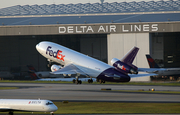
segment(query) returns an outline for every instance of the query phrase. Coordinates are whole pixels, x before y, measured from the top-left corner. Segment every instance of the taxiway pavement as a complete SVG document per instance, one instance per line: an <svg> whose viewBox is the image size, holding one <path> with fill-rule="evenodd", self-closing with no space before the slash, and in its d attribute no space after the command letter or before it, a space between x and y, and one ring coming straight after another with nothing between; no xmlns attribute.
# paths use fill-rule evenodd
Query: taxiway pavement
<svg viewBox="0 0 180 115"><path fill-rule="evenodd" d="M19 89L1 90L0 97L2 99L38 99L38 98L42 99L46 99L60 101L99 101L120 102L157 102L164 103L162 102L169 103L179 103L180 101L180 95L178 94L168 94L148 93L136 93L118 92L113 90L142 90L148 91L148 90L153 88L157 91L180 91L180 87L172 86L146 86L126 85L116 85L96 84L98 85L92 84L83 84L79 85L73 84L53 84L33 83L0 83L0 87L19 87ZM105 91L100 89L112 89Z"/></svg>

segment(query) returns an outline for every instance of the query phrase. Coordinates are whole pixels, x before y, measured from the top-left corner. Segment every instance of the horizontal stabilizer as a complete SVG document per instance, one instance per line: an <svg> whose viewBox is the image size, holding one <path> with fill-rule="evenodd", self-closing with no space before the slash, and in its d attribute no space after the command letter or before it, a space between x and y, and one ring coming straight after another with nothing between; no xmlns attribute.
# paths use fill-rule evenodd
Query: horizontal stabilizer
<svg viewBox="0 0 180 115"><path fill-rule="evenodd" d="M141 72L154 73L155 73L159 71L167 71L167 69L163 68L138 68L138 71Z"/></svg>
<svg viewBox="0 0 180 115"><path fill-rule="evenodd" d="M156 76L158 74L152 73L150 74L129 74L130 78L142 77L151 76Z"/></svg>

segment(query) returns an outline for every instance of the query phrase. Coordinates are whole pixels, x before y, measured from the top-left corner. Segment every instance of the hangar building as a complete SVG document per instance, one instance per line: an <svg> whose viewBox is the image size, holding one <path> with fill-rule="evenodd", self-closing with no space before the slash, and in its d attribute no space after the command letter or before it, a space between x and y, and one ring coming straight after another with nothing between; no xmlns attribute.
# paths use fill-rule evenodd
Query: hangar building
<svg viewBox="0 0 180 115"><path fill-rule="evenodd" d="M47 67L48 61L37 52L34 46L41 41L52 41L70 48L110 64L111 59L115 57L121 59L134 45L140 48L137 57L133 63L139 67L149 68L145 55L145 54L149 54L154 58L158 60L162 67L180 67L180 60L179 62L180 55L180 0L173 0L165 1L161 0L161 1L122 2L106 3L67 4L37 5L27 5L21 6L19 5L0 9L0 48L1 46L0 55L0 71L25 71L25 65L33 65L38 71L46 71L50 69ZM141 77L133 80L140 81L149 81L150 77Z"/></svg>

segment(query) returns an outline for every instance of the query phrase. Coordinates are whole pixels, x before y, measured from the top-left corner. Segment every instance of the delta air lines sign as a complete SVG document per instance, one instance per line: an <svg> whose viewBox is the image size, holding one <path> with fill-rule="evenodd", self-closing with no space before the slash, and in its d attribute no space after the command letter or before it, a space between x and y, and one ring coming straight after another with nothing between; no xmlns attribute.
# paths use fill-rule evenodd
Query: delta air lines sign
<svg viewBox="0 0 180 115"><path fill-rule="evenodd" d="M59 34L83 34L90 33L88 34L93 33L91 34L96 33L135 33L142 32L140 33L145 32L157 32L158 30L158 24L113 24L115 25L111 24L107 24L102 25L69 25L59 26L58 30L59 32Z"/></svg>

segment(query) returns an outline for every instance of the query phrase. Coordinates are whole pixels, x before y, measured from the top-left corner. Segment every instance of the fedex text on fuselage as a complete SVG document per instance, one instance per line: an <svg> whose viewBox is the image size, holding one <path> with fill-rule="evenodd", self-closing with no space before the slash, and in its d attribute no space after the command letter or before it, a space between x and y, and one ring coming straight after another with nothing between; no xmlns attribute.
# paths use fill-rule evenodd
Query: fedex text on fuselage
<svg viewBox="0 0 180 115"><path fill-rule="evenodd" d="M46 52L47 55L51 56L60 60L64 61L64 59L65 55L63 55L61 50L53 51L51 46L48 46Z"/></svg>

